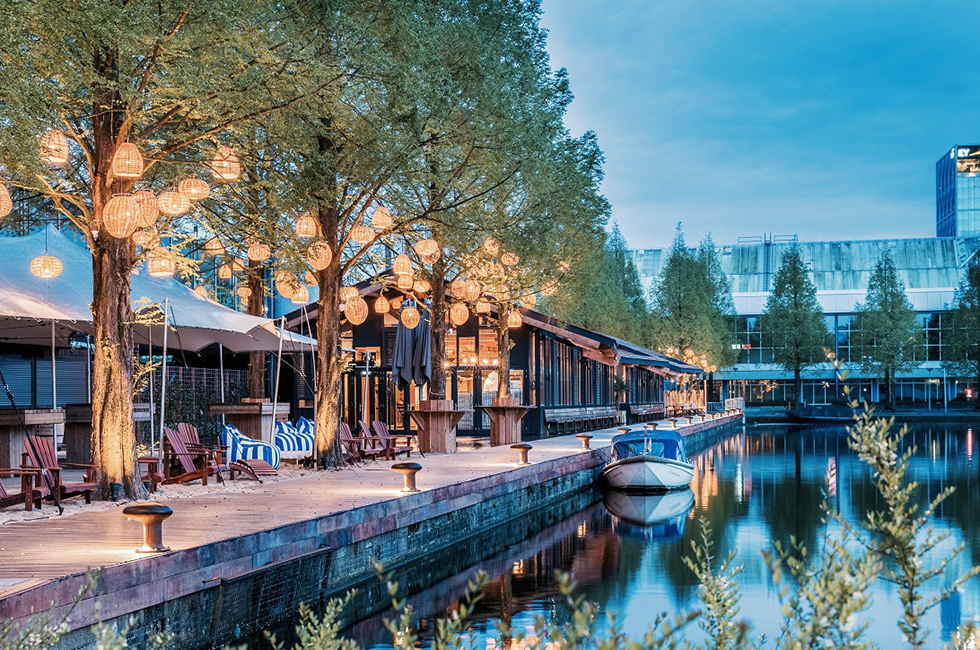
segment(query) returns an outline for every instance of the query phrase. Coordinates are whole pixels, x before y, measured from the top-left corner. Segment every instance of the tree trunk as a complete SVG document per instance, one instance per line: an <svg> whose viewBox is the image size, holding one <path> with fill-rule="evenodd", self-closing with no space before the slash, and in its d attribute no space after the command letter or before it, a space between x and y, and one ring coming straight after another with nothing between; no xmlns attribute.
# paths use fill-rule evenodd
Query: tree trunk
<svg viewBox="0 0 980 650"><path fill-rule="evenodd" d="M498 305L498 326L497 330L498 346L498 381L497 398L505 398L509 397L510 353L510 342L509 329L507 325L507 321L510 309L508 305Z"/></svg>
<svg viewBox="0 0 980 650"><path fill-rule="evenodd" d="M447 308L445 274L445 264L441 258L433 266L431 280L432 287L431 300L431 333L430 348L432 372L429 389L429 398L436 400L445 400L447 393L447 376L445 364L445 345L447 325L446 320Z"/></svg>
<svg viewBox="0 0 980 650"><path fill-rule="evenodd" d="M340 394L343 369L340 350L340 327L339 292L341 281L339 260L334 260L327 269L318 273L320 295L317 305L317 326L316 335L318 348L316 358L317 383L315 429L318 462L320 467L337 467L344 463L338 428L340 417Z"/></svg>
<svg viewBox="0 0 980 650"><path fill-rule="evenodd" d="M247 313L254 316L264 317L264 289L262 279L262 263L250 259L247 278L247 285L251 292L247 301ZM267 353L263 352L251 352L249 356L249 397L260 399L266 397L266 375Z"/></svg>
<svg viewBox="0 0 980 650"><path fill-rule="evenodd" d="M803 405L802 392L802 388L801 369L797 366L794 370L794 377L795 393L796 407L800 407Z"/></svg>

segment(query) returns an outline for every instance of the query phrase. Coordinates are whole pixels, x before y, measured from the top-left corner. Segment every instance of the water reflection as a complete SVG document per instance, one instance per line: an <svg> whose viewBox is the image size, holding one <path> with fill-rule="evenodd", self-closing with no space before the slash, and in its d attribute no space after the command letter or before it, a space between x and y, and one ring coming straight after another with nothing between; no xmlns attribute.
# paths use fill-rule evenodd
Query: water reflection
<svg viewBox="0 0 980 650"><path fill-rule="evenodd" d="M821 506L823 496L850 521L856 522L878 505L869 469L848 448L844 427L767 427L750 428L694 455L696 473L690 491L635 501L625 495L607 494L603 504L597 504L516 547L412 598L425 642L433 619L455 609L468 579L477 567L486 569L493 578L476 610L474 636L497 636L493 626L502 619L520 630L532 625L537 614L562 622L569 615L552 579L556 570L572 572L583 594L617 616L626 632L641 635L656 612L678 613L696 605L696 581L681 559L690 553L691 541L701 539L700 517L711 523L719 557L735 548L742 564L743 612L758 633L778 634L779 606L760 551L771 549L773 540L788 544L792 536L814 550L824 530ZM935 526L951 535L935 553L937 558L948 554L959 542L967 548L949 569L953 576L980 562L980 488L980 459L974 459L974 432L967 425L913 425L903 445L918 447L909 470L919 485L916 496L923 504L951 485L957 490L935 514ZM961 622L980 622L980 580L973 579L958 594L930 612L927 622L937 646ZM882 647L898 647L902 640L895 623L901 605L892 585L878 580L868 617L872 622L868 635ZM383 645L387 639L378 616L349 629L349 635L367 645ZM927 598L936 595L950 578L941 576L928 586ZM700 633L692 627L688 632L694 639Z"/></svg>

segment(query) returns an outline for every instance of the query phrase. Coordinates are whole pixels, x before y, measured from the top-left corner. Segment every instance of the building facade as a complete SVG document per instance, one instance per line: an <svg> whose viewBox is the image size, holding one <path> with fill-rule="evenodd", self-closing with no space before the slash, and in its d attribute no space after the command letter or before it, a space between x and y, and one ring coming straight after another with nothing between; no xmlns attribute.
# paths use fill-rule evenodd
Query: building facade
<svg viewBox="0 0 980 650"><path fill-rule="evenodd" d="M955 145L936 162L936 237L974 237L980 235L980 145Z"/></svg>

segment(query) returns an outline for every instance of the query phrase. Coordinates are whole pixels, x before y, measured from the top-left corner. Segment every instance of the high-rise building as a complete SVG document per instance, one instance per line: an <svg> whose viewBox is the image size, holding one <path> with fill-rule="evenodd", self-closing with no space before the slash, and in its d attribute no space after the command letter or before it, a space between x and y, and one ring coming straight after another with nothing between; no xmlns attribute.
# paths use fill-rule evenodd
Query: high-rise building
<svg viewBox="0 0 980 650"><path fill-rule="evenodd" d="M936 166L936 202L937 210L936 233L937 237L970 237L980 235L980 145L958 145L953 147L938 160Z"/></svg>

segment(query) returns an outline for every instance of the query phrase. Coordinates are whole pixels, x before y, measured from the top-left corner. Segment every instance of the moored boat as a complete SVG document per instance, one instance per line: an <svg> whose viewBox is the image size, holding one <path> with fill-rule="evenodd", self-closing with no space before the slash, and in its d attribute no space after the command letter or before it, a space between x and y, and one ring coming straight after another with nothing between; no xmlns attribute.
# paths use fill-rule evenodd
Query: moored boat
<svg viewBox="0 0 980 650"><path fill-rule="evenodd" d="M803 423L853 423L855 414L854 409L846 406L824 405L806 405L793 409L787 409L786 414L791 421Z"/></svg>
<svg viewBox="0 0 980 650"><path fill-rule="evenodd" d="M657 492L684 488L690 484L694 474L694 465L688 461L685 454L683 437L675 431L629 431L614 437L612 441L612 461L603 469L602 478L609 487L626 491Z"/></svg>

